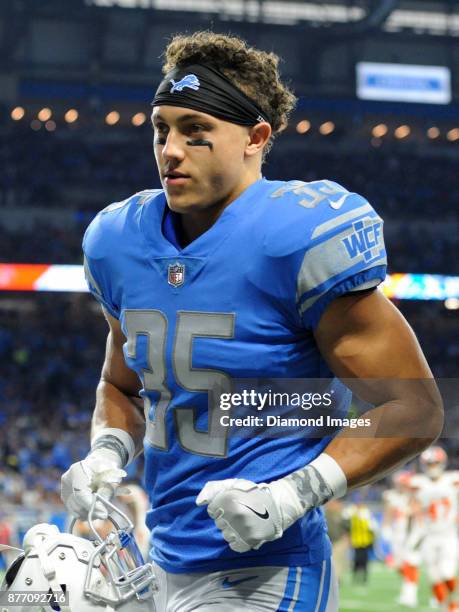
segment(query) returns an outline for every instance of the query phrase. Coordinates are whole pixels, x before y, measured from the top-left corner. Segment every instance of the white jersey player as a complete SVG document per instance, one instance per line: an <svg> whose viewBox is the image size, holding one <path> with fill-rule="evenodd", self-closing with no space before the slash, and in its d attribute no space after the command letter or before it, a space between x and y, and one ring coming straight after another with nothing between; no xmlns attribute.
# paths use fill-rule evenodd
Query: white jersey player
<svg viewBox="0 0 459 612"><path fill-rule="evenodd" d="M417 501L423 518L424 534L421 551L427 573L435 598L442 608L446 610L458 610L454 597L459 556L458 543L458 513L459 471L445 471L448 456L440 446L432 446L421 454L420 462L424 473L412 478L411 485L415 491Z"/></svg>
<svg viewBox="0 0 459 612"><path fill-rule="evenodd" d="M403 556L403 548L406 540L409 522L410 504L410 493L407 486L411 473L404 471L395 473L393 477L394 488L388 490L383 493L384 508L384 518L383 525L385 536L389 540L391 547L393 559L393 565L397 570L401 567Z"/></svg>
<svg viewBox="0 0 459 612"><path fill-rule="evenodd" d="M398 603L413 608L417 607L418 599L418 589L420 556L416 546L419 539L416 535L419 529L419 523L413 502L413 493L410 487L410 483L413 473L406 470L394 473L393 479L394 487L383 493L384 509L383 531L391 546L392 558L392 565L402 576L401 590L398 599Z"/></svg>

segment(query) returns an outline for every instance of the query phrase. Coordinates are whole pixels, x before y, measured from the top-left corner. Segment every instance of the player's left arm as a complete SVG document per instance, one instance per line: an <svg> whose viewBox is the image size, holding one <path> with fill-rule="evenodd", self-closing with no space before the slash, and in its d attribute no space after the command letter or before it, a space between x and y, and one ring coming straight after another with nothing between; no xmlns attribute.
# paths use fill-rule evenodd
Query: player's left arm
<svg viewBox="0 0 459 612"><path fill-rule="evenodd" d="M369 414L374 425L395 433L385 437L355 436L355 430L349 431L343 430L312 463L280 479L267 483L255 483L241 478L207 482L197 498L197 505L206 505L209 514L233 550L240 552L257 549L266 542L280 538L286 529L310 510L346 493L347 488L361 485L374 481L420 452L437 438L442 428L443 412L441 400L432 375L413 332L398 310L377 290L344 295L332 301L325 310L315 330L315 338L322 354L336 375L351 382L360 397L376 406Z"/></svg>
<svg viewBox="0 0 459 612"><path fill-rule="evenodd" d="M379 290L345 295L332 301L323 314L314 333L319 350L336 376L348 380L355 378L355 393L377 407L367 413L375 429L379 427L380 434L366 437L355 437L355 433L345 429L336 436L325 450L326 454L334 459L343 471L349 488L375 481L399 465L405 463L433 442L440 434L443 422L443 411L441 399L432 374L412 329L398 310ZM384 431L391 432L384 437Z"/></svg>

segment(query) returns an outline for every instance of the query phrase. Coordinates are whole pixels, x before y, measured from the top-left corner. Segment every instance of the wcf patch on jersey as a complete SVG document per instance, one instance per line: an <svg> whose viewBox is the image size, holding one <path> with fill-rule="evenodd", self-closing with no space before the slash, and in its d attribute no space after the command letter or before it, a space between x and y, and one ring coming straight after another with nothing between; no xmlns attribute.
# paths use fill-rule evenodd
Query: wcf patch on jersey
<svg viewBox="0 0 459 612"><path fill-rule="evenodd" d="M169 264L168 269L168 283L174 287L178 287L184 284L185 278L185 266L179 263L178 261L173 264Z"/></svg>
<svg viewBox="0 0 459 612"><path fill-rule="evenodd" d="M350 234L342 239L342 241L351 260L361 256L366 263L377 259L384 253L384 244L382 231L383 221L378 217L366 217L357 221L352 224L353 230Z"/></svg>

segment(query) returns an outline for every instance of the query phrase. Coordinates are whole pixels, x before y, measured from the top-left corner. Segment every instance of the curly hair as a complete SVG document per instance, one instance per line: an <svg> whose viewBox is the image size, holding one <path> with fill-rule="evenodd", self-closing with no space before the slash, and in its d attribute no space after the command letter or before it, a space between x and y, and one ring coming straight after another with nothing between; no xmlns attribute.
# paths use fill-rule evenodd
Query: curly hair
<svg viewBox="0 0 459 612"><path fill-rule="evenodd" d="M177 35L172 38L164 53L165 59L162 72L166 74L176 67L183 67L195 63L205 63L219 70L237 87L258 104L261 109L271 118L272 136L264 151L265 155L271 147L273 138L287 126L289 116L295 106L297 99L289 88L281 82L278 68L279 58L275 53L262 51L253 47L249 47L245 41L238 37L216 33L209 31L199 31L189 35Z"/></svg>

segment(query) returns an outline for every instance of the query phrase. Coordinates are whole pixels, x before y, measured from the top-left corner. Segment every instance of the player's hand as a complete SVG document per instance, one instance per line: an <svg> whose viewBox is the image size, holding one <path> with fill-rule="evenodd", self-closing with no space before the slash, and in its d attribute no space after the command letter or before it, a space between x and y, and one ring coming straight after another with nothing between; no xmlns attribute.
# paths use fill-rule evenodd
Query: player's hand
<svg viewBox="0 0 459 612"><path fill-rule="evenodd" d="M100 448L92 452L82 461L72 464L68 470L63 474L61 481L61 497L67 510L73 515L86 520L96 492L110 500L114 496L122 478L126 476L126 472L120 468L121 461L116 452ZM106 519L108 515L104 506L99 502L95 504L94 518Z"/></svg>
<svg viewBox="0 0 459 612"><path fill-rule="evenodd" d="M208 514L214 521L232 550L239 552L245 552L251 549L258 549L266 542L280 538L285 530L296 520L304 514L295 492L289 484L279 480L270 484L262 483L258 484L244 479L228 479L208 482L201 491L196 500L198 506L207 505Z"/></svg>

